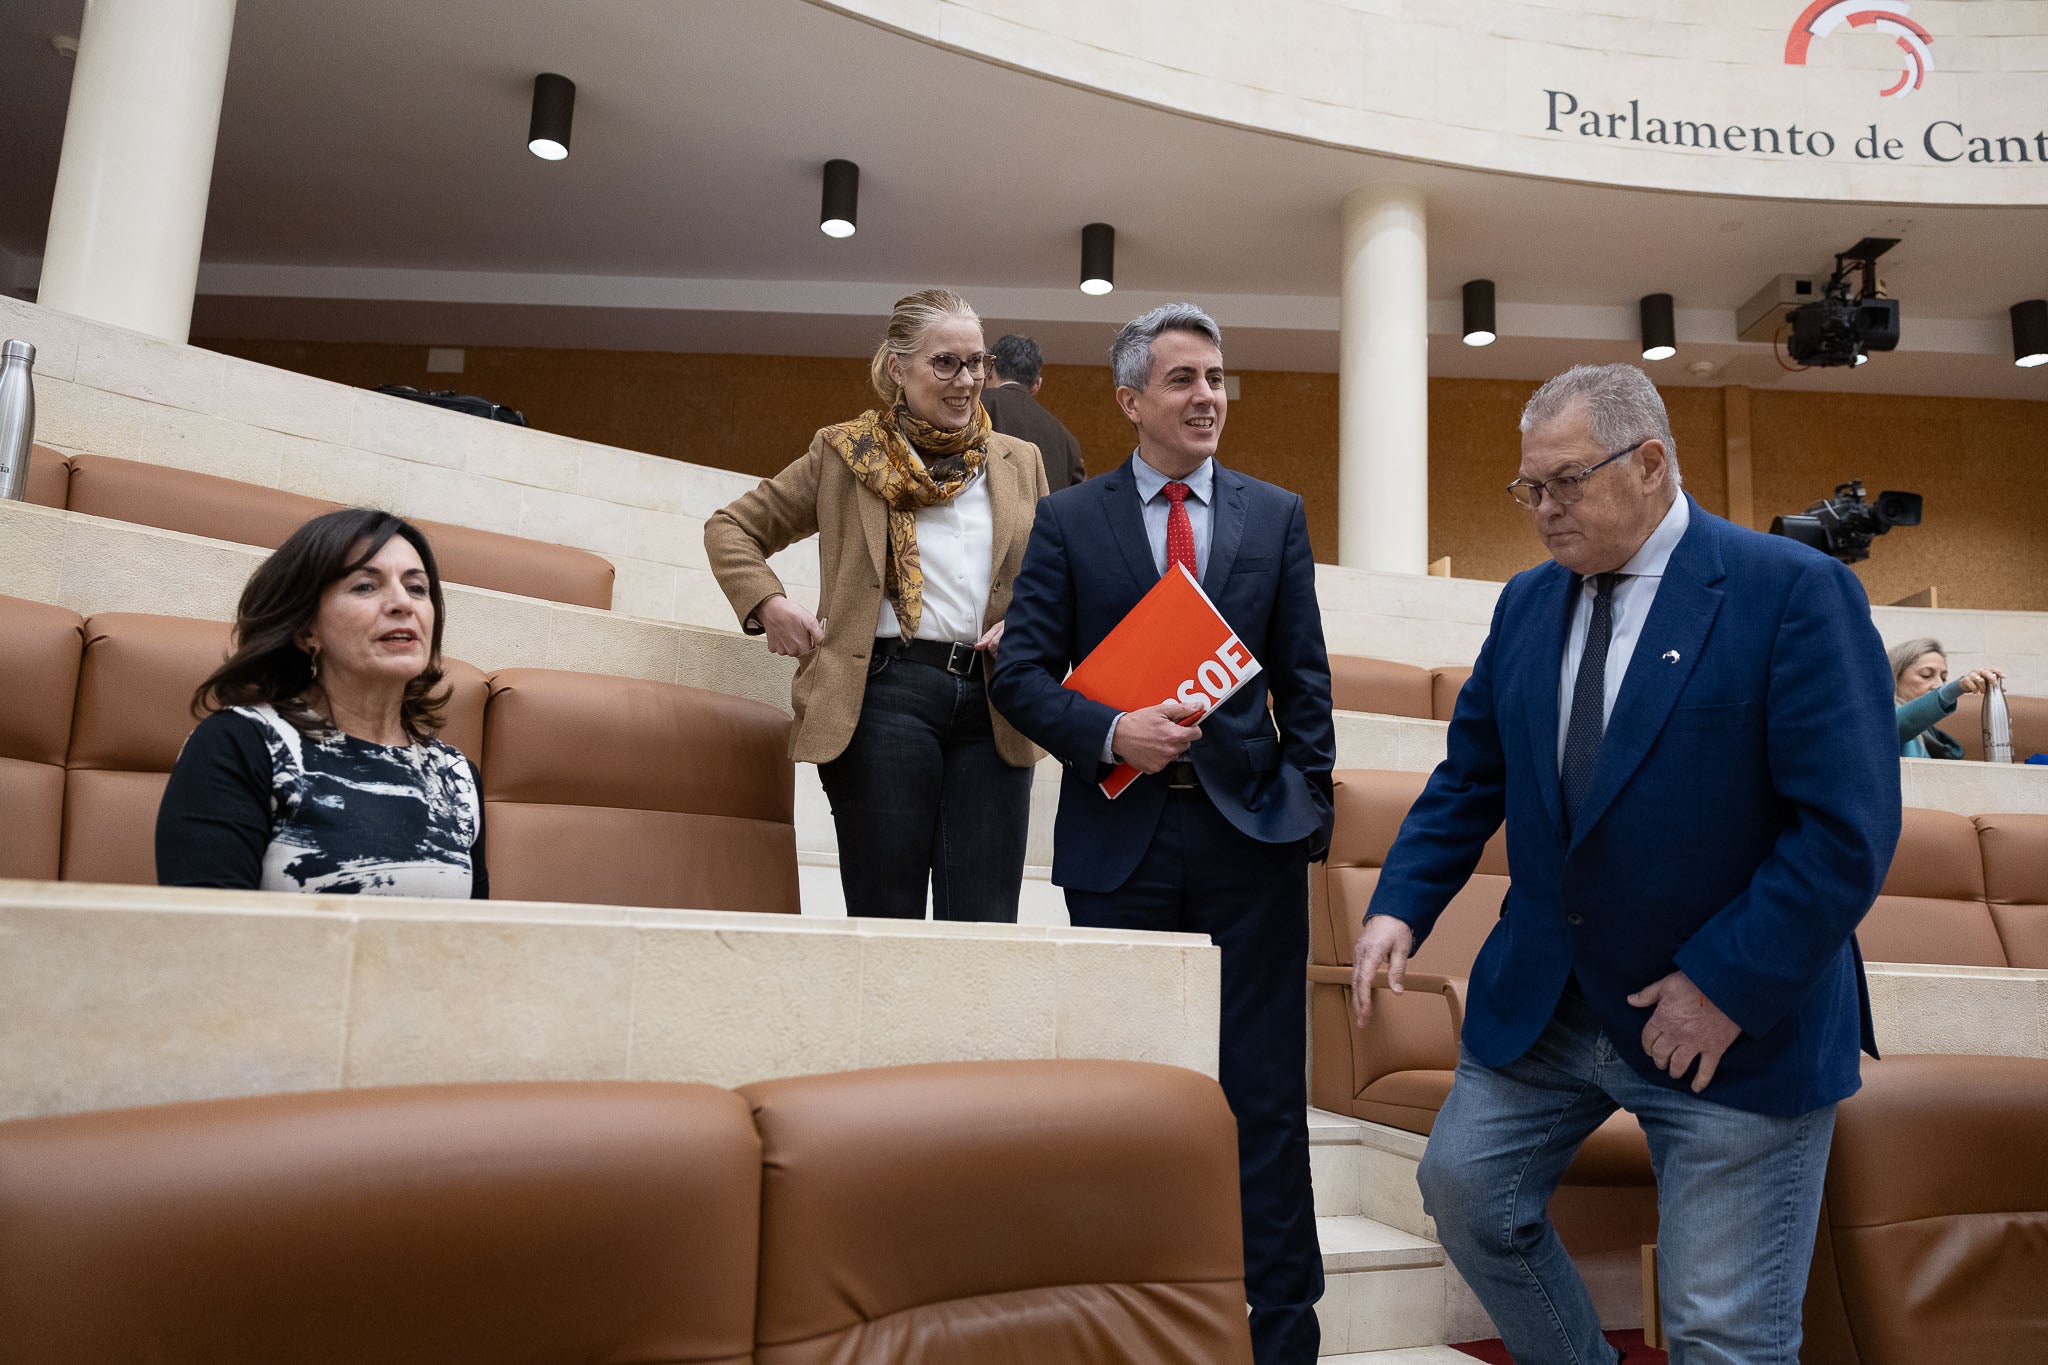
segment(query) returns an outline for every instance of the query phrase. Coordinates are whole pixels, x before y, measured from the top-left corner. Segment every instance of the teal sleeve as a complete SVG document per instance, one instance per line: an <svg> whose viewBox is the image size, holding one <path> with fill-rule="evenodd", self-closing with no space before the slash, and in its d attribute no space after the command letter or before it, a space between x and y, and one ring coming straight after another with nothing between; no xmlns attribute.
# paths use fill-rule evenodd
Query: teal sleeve
<svg viewBox="0 0 2048 1365"><path fill-rule="evenodd" d="M1919 697L1897 706L1896 711L1899 741L1903 744L1916 737L1956 710L1956 697L1960 690L1957 683L1949 683L1923 694Z"/></svg>

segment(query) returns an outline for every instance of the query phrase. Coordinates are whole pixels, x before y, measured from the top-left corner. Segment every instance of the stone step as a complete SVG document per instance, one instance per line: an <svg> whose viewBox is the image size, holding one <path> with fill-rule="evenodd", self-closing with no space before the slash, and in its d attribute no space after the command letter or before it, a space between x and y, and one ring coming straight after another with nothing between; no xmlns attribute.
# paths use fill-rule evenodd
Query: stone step
<svg viewBox="0 0 2048 1365"><path fill-rule="evenodd" d="M1473 1357L1444 1345L1427 1345L1376 1351L1348 1352L1338 1355L1323 1355L1319 1358L1324 1365L1472 1365Z"/></svg>
<svg viewBox="0 0 2048 1365"><path fill-rule="evenodd" d="M1362 1215L1416 1236L1435 1240L1435 1227L1423 1209L1414 1174L1426 1140L1420 1135L1311 1107L1308 1113L1312 1178L1318 1216Z"/></svg>
<svg viewBox="0 0 2048 1365"><path fill-rule="evenodd" d="M1356 1271L1433 1267L1445 1264L1445 1253L1438 1243L1363 1216L1320 1216L1315 1220L1326 1275Z"/></svg>
<svg viewBox="0 0 2048 1365"><path fill-rule="evenodd" d="M1450 1272L1441 1248L1432 1241L1359 1215L1318 1216L1317 1227L1323 1255L1326 1291L1317 1307L1325 1358L1358 1352L1429 1346L1445 1341Z"/></svg>

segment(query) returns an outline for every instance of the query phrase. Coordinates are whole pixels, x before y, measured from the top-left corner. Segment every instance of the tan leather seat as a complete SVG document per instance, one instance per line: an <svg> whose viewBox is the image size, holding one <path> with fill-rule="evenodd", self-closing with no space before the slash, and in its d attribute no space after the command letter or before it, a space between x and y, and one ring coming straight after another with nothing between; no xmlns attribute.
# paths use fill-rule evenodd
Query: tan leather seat
<svg viewBox="0 0 2048 1365"><path fill-rule="evenodd" d="M80 513L268 548L276 548L304 522L341 504L269 487L143 462L82 453L72 457L68 507ZM610 607L615 569L609 561L582 549L437 522L417 521L433 548L445 581L603 609Z"/></svg>
<svg viewBox="0 0 2048 1365"><path fill-rule="evenodd" d="M0 1358L43 1365L389 1362L490 1365L682 1361L721 1365L752 1361L761 1165L747 1104L729 1091L694 1085L546 1084L326 1092L118 1111L0 1123Z"/></svg>
<svg viewBox="0 0 2048 1365"><path fill-rule="evenodd" d="M1243 1293L1234 1122L1216 1084L1192 1072L1138 1063L1062 1061L932 1065L775 1081L747 1086L764 1156L758 1361L765 1365L887 1360L892 1365L983 1365L987 1362L1146 1365L1248 1362L1251 1357Z"/></svg>
<svg viewBox="0 0 2048 1365"><path fill-rule="evenodd" d="M1432 717L1432 680L1430 670L1411 665L1377 658L1331 654L1329 659L1332 684L1332 702L1335 709L1420 718Z"/></svg>
<svg viewBox="0 0 2048 1365"><path fill-rule="evenodd" d="M1805 1307L1807 1365L1926 1365L1930 1362L2041 1361L2048 1345L2048 1060L1911 1054L1863 1064L1863 1089L1838 1108L1820 1227Z"/></svg>
<svg viewBox="0 0 2048 1365"><path fill-rule="evenodd" d="M1975 822L1982 859L1989 910L2010 967L2048 970L2048 814L2002 814L1977 816Z"/></svg>
<svg viewBox="0 0 2048 1365"><path fill-rule="evenodd" d="M168 775L196 720L190 706L195 688L226 655L231 628L226 623L128 613L103 613L87 620L66 785L63 872L65 880L149 884L155 883L154 832L157 810Z"/></svg>
<svg viewBox="0 0 2048 1365"><path fill-rule="evenodd" d="M307 521L341 505L326 500L261 485L194 472L169 466L91 454L75 455L68 507L78 513L232 542L274 549Z"/></svg>
<svg viewBox="0 0 2048 1365"><path fill-rule="evenodd" d="M70 610L10 597L0 597L0 724L0 877L53 880L59 877L66 760L78 677L82 618Z"/></svg>
<svg viewBox="0 0 2048 1365"><path fill-rule="evenodd" d="M61 509L67 506L71 465L63 452L36 443L31 450L28 476L24 492L24 501L47 507Z"/></svg>
<svg viewBox="0 0 2048 1365"><path fill-rule="evenodd" d="M493 674L486 722L484 786L493 898L797 913L793 767L786 757L789 719L778 709L750 700L678 685L582 673L514 668Z"/></svg>
<svg viewBox="0 0 2048 1365"><path fill-rule="evenodd" d="M1473 670L1468 666L1440 667L1431 670L1432 698L1432 715L1435 720L1448 721L1452 718L1458 696Z"/></svg>
<svg viewBox="0 0 2048 1365"><path fill-rule="evenodd" d="M1882 891L1857 931L1857 940L1866 961L1983 966L2008 966L2001 940L1987 907L1984 870L1976 828L1969 817L1944 811L1905 808L1901 836Z"/></svg>
<svg viewBox="0 0 2048 1365"><path fill-rule="evenodd" d="M157 811L170 770L196 722L190 706L194 691L228 651L230 628L226 623L130 613L103 613L88 619L71 734L64 805L62 873L65 880L149 884L155 882L154 835ZM446 663L451 696L443 737L474 759L480 758L486 684L480 670L452 659Z"/></svg>

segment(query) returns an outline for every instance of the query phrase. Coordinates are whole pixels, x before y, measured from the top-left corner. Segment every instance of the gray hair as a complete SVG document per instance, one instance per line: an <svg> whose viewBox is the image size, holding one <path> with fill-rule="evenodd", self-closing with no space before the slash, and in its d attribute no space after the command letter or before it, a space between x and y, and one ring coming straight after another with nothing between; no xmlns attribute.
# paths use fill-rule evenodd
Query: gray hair
<svg viewBox="0 0 2048 1365"><path fill-rule="evenodd" d="M1577 365L1545 382L1527 402L1518 427L1524 433L1558 419L1577 401L1585 403L1592 437L1606 453L1652 439L1661 441L1671 470L1673 489L1682 486L1675 444L1664 404L1654 384L1640 368L1629 364Z"/></svg>
<svg viewBox="0 0 2048 1365"><path fill-rule="evenodd" d="M1902 642L1888 651L1888 658L1895 684L1895 690L1902 682L1904 672L1921 657L1930 652L1946 656L1946 652L1939 641L1931 637L1920 637Z"/></svg>
<svg viewBox="0 0 2048 1365"><path fill-rule="evenodd" d="M1110 359L1115 385L1142 392L1148 387L1153 361L1152 344L1163 333L1169 331L1188 331L1203 336L1221 351L1222 341L1220 328L1211 316L1193 303L1177 303L1158 306L1128 323L1120 330L1110 349Z"/></svg>

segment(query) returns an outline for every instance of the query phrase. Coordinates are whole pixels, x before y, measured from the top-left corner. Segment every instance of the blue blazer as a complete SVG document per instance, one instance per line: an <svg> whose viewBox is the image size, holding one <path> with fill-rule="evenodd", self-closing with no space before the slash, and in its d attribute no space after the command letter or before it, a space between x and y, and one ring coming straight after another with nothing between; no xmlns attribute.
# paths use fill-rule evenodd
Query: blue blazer
<svg viewBox="0 0 2048 1365"><path fill-rule="evenodd" d="M1849 1096L1859 1085L1858 1042L1875 1053L1855 928L1880 889L1901 830L1901 800L1890 670L1859 581L1840 563L1789 540L1752 533L1694 506L1630 660L1579 816L1568 832L1558 782L1559 674L1575 596L1574 575L1553 561L1515 576L1500 594L1488 638L1453 713L1446 751L1390 850L1369 909L1410 923L1420 945L1446 902L1466 881L1485 842L1505 819L1511 883L1500 918L1473 965L1462 1041L1479 1062L1500 1067L1525 1054L1549 1020L1572 971L1619 1053L1643 1076L1674 1089L1685 1087L1655 1068L1638 1041L1649 1011L1628 1005L1625 995L1680 969L1741 1027L1704 1096L1743 1110L1792 1116Z"/></svg>
<svg viewBox="0 0 2048 1365"><path fill-rule="evenodd" d="M1111 892L1129 878L1151 841L1167 796L1162 776L1142 777L1113 802L1100 792L1102 746L1116 710L1063 688L1062 681L1161 578L1153 563L1134 475L1128 462L1117 470L1042 498L1009 607L989 691L993 704L1019 731L1066 764L1055 834L1054 883L1079 890ZM1300 496L1216 464L1211 544L1200 581L1213 602L1265 670L1199 723L1204 735L1189 749L1204 791L1222 814L1247 837L1272 844L1308 840L1311 858L1322 857L1329 843L1334 745L1330 683L1304 508Z"/></svg>

